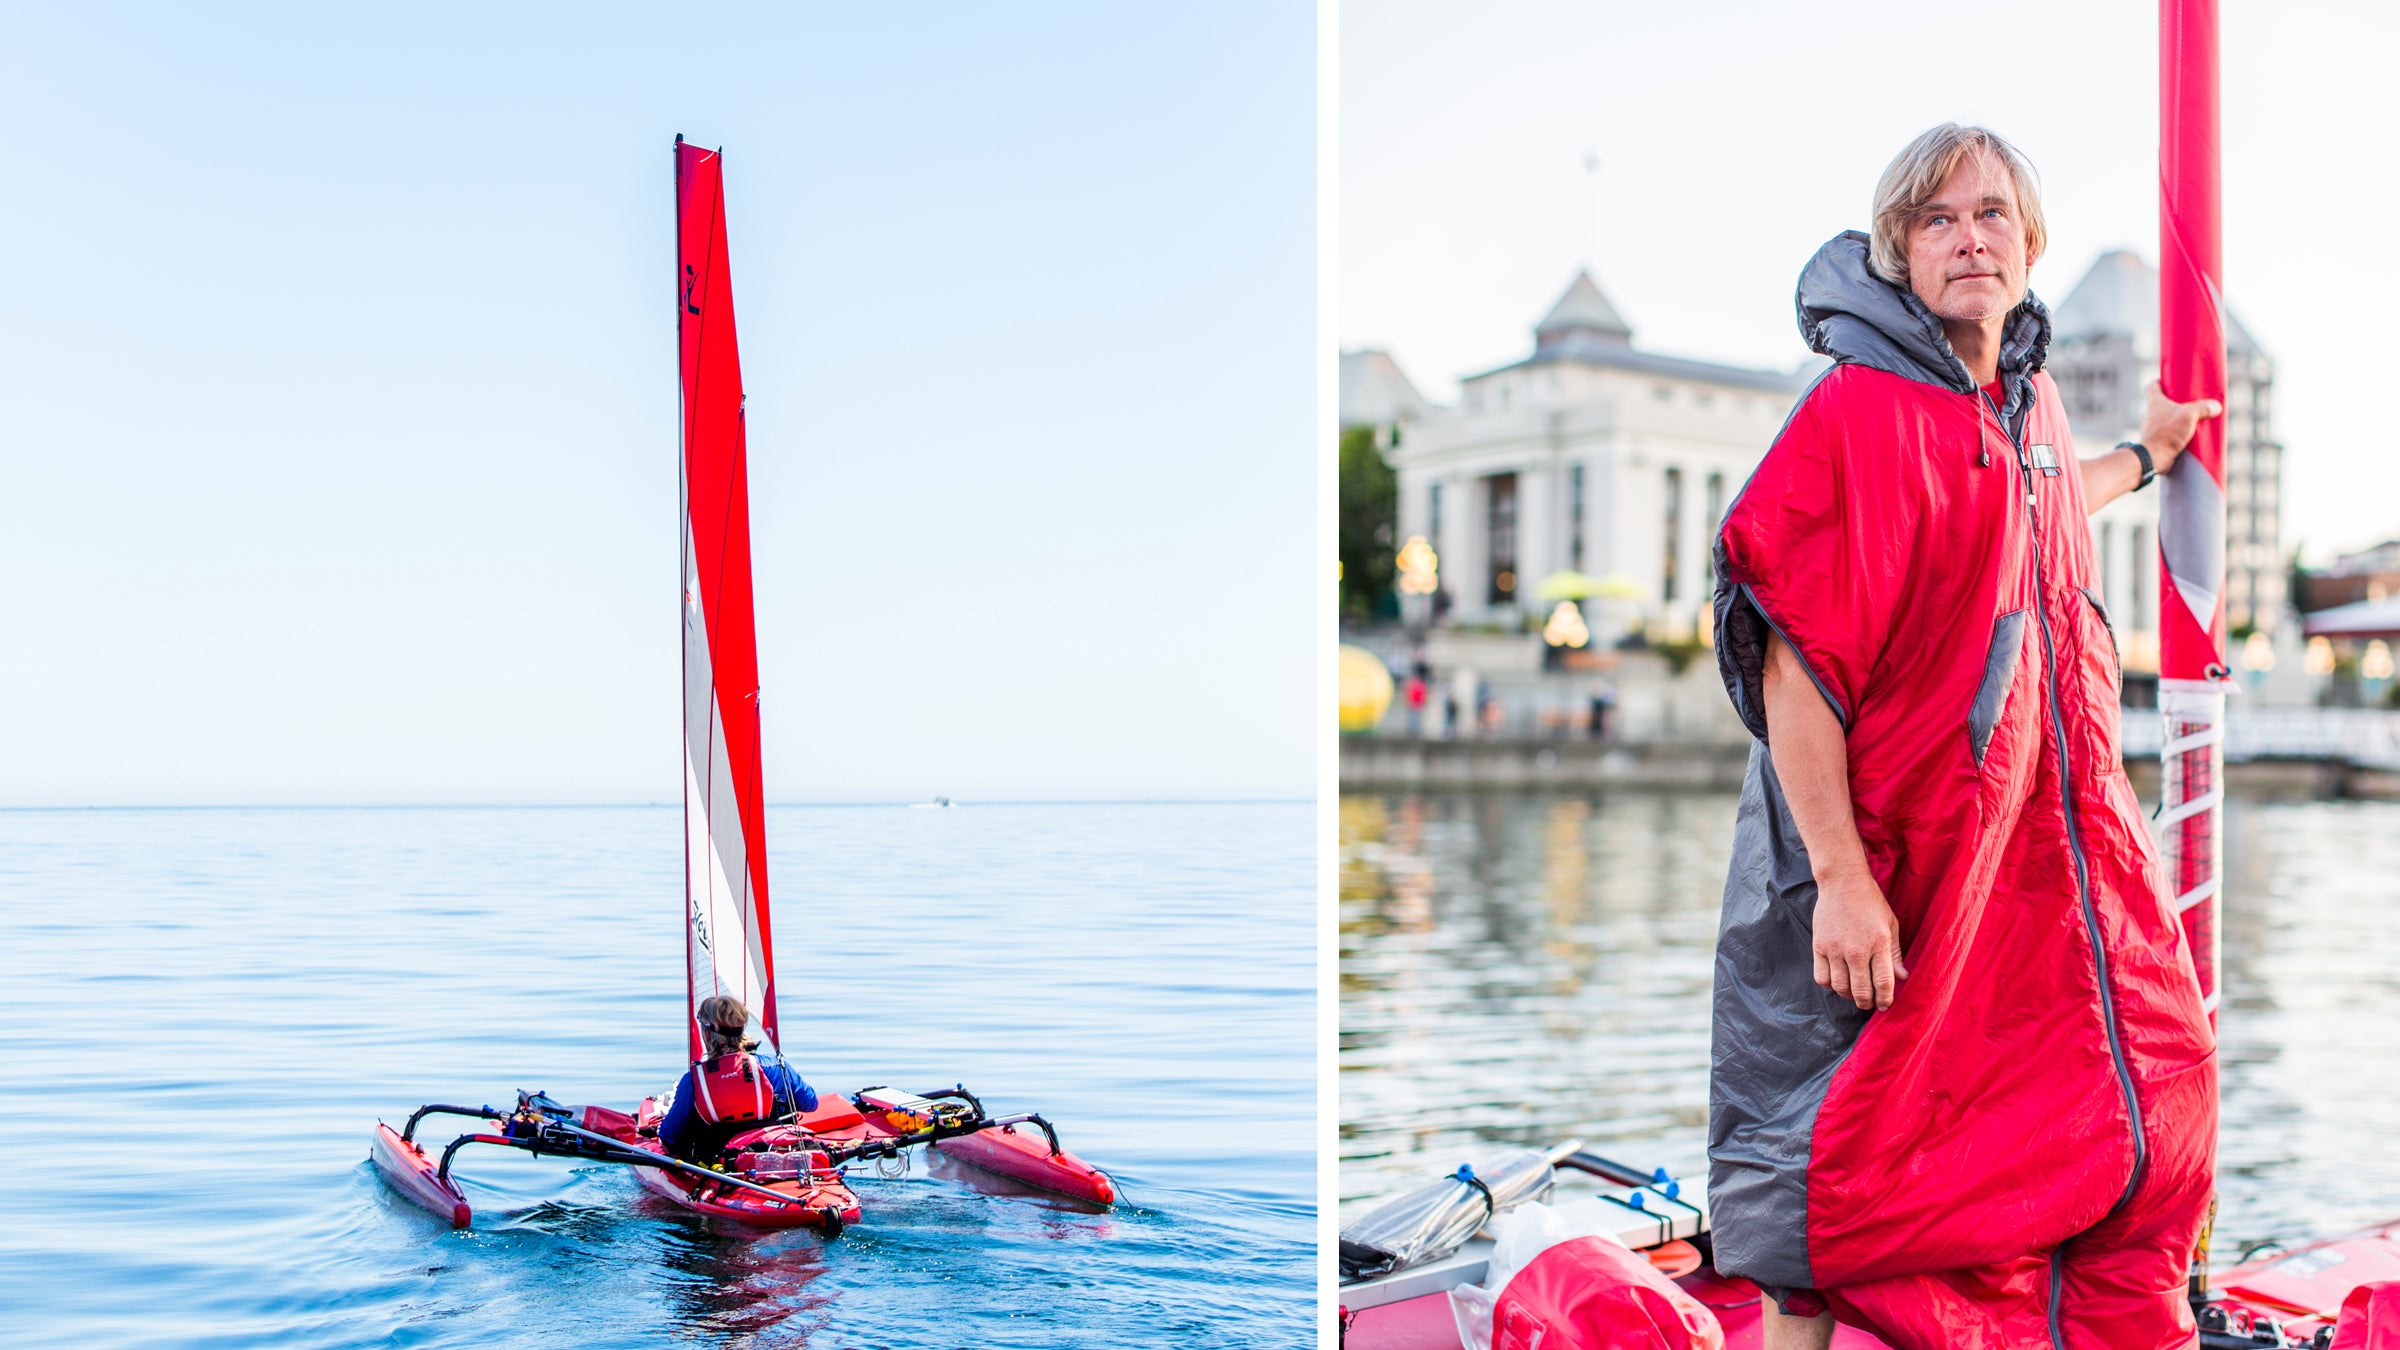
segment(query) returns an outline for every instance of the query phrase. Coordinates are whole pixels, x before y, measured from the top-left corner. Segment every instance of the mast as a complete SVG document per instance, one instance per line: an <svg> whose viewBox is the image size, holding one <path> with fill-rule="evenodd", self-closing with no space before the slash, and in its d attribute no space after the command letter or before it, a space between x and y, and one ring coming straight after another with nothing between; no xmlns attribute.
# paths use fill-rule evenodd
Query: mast
<svg viewBox="0 0 2400 1350"><path fill-rule="evenodd" d="M742 1000L762 1027L769 1050L779 1050L763 821L758 673L747 496L745 419L724 224L721 151L703 150L676 137L677 315L681 400L682 601L685 768L687 1027L690 1059L699 1060L704 1046L696 1009L708 997L726 994Z"/></svg>
<svg viewBox="0 0 2400 1350"><path fill-rule="evenodd" d="M2162 808L2167 884L2198 972L2204 1005L2213 1023L2219 999L2221 885L2222 742L2228 665L2224 652L2225 418L2201 420L2192 442L2161 483L2160 706L2165 723L2162 757ZM2226 399L2225 321L2222 302L2217 0L2160 0L2160 315L2162 388L2172 400Z"/></svg>

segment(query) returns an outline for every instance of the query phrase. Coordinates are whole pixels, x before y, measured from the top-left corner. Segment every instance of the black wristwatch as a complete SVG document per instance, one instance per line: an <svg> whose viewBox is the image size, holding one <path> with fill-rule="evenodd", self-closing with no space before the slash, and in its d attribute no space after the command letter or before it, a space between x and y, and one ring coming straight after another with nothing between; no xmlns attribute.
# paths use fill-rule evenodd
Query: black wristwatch
<svg viewBox="0 0 2400 1350"><path fill-rule="evenodd" d="M2156 473L2151 455L2146 446L2136 441L2127 440L2119 443L2115 448L2130 450L2135 454L2141 466L2141 478L2131 491L2138 491L2150 485L2156 477Z"/></svg>

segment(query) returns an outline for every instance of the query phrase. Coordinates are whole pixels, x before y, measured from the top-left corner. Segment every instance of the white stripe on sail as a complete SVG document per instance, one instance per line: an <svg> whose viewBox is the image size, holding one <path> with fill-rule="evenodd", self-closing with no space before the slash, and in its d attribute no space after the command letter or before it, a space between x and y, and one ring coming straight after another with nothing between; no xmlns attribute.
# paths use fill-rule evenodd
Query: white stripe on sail
<svg viewBox="0 0 2400 1350"><path fill-rule="evenodd" d="M692 900L689 913L692 995L694 1002L722 993L745 998L741 976L746 930L741 920L737 890L707 829L703 795L694 766L687 757L687 790L694 805L687 848L687 883Z"/></svg>
<svg viewBox="0 0 2400 1350"><path fill-rule="evenodd" d="M685 588L686 844L691 995L695 1002L721 992L740 999L759 1017L766 979L748 870L748 851L723 726L723 709L716 705L713 667L697 574L687 574ZM687 522L686 553L691 553Z"/></svg>

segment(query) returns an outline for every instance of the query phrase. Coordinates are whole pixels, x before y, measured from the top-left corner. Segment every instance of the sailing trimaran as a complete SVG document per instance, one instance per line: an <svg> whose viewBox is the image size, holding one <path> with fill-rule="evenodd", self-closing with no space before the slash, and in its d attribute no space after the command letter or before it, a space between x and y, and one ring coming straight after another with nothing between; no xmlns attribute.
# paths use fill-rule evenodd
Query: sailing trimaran
<svg viewBox="0 0 2400 1350"><path fill-rule="evenodd" d="M699 1005L714 995L734 996L755 1012L765 1057L781 1059L764 837L757 657L749 532L743 399L726 245L721 152L690 146L678 135L674 149L677 223L677 317L682 397L682 597L685 746L687 1043L692 1063L704 1057ZM1053 1127L1036 1114L993 1117L963 1085L920 1095L884 1087L822 1098L817 1109L736 1135L713 1166L668 1156L656 1130L669 1102L648 1097L631 1114L600 1106L566 1107L539 1093L520 1092L513 1110L433 1104L419 1108L399 1131L379 1122L372 1157L395 1190L463 1228L472 1210L450 1167L461 1147L478 1143L631 1166L647 1189L691 1210L765 1227L811 1226L835 1233L861 1216L843 1165L921 1146L1044 1191L1105 1206L1116 1198L1110 1178L1059 1147ZM419 1122L437 1113L494 1121L497 1130L462 1135L435 1156L413 1137Z"/></svg>

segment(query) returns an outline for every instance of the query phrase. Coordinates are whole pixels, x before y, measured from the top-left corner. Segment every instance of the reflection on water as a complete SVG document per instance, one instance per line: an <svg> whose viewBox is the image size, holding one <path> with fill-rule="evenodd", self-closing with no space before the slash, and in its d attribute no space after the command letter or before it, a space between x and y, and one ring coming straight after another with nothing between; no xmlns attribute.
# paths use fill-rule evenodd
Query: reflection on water
<svg viewBox="0 0 2400 1350"><path fill-rule="evenodd" d="M1575 1134L1624 1161L1697 1172L1704 1164L1711 955L1735 809L1730 795L1346 795L1340 807L1341 1052L1341 1197L1350 1203L1441 1173L1494 1144L1544 1144ZM2400 804L2235 802L2229 807L2219 1251L2228 1256L2263 1240L2294 1241L2400 1215L2400 937Z"/></svg>
<svg viewBox="0 0 2400 1350"><path fill-rule="evenodd" d="M779 1234L771 1240L729 1241L700 1222L687 1219L663 1229L656 1254L671 1276L662 1283L679 1325L687 1335L737 1344L779 1327L813 1331L830 1320L824 1313L838 1295L832 1291L817 1293L807 1287L827 1272L822 1240L814 1234ZM672 1208L661 1201L650 1209Z"/></svg>

